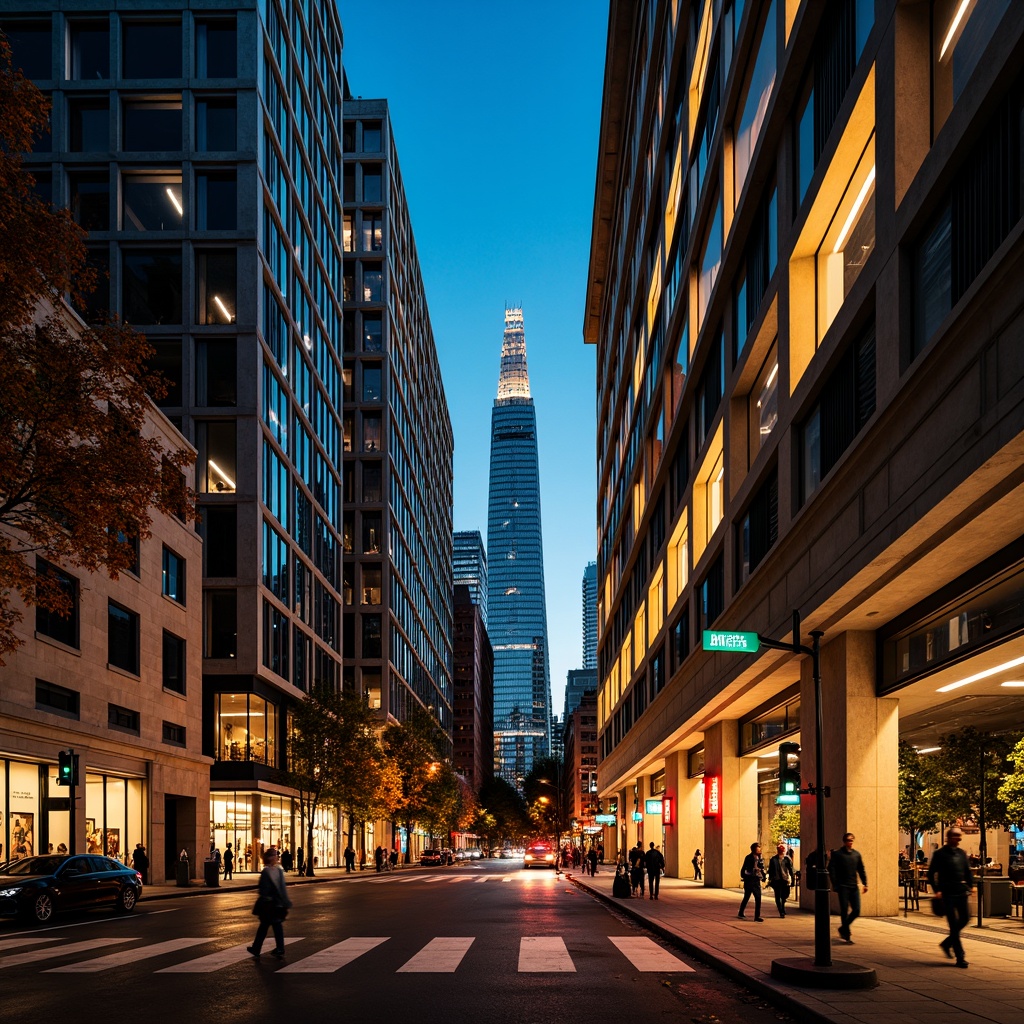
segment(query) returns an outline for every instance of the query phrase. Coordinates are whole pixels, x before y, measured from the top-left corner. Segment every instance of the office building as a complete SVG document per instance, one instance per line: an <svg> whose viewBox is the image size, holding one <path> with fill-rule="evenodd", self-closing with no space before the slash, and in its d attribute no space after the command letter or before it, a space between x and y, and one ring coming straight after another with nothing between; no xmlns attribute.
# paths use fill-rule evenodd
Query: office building
<svg viewBox="0 0 1024 1024"><path fill-rule="evenodd" d="M595 822L598 800L597 698L595 689L587 691L565 721L563 733L564 739L564 802L567 819L576 821L579 838L585 838L587 843L603 841L603 829Z"/></svg>
<svg viewBox="0 0 1024 1024"><path fill-rule="evenodd" d="M474 601L469 586L457 584L454 589L454 626L453 659L454 666L453 745L452 765L455 771L465 778L474 793L479 793L482 786L494 776L493 696L493 653L484 623L481 607Z"/></svg>
<svg viewBox="0 0 1024 1024"><path fill-rule="evenodd" d="M611 0L584 338L597 346L600 790L620 810L620 846L664 841L669 874L682 875L694 848L705 851L705 885L734 886L737 864L774 815L780 739L801 744L802 782L831 788L824 808L827 843L852 830L866 862L895 871L899 850L897 750L900 739L924 748L963 728L1024 731L1024 711L1009 696L1021 680L1024 570L1024 364L1020 361L1022 243L1020 177L1024 4L880 0L786 0L629 3ZM822 777L816 778L815 693L811 656L765 648L737 654L735 638L717 646L704 632L753 633L806 647L820 639L824 729ZM862 898L866 915L894 915L898 889L883 883ZM814 795L800 800L802 849L816 844ZM1007 835L989 835L989 855L1006 864ZM673 819L647 813L646 797L666 797Z"/></svg>
<svg viewBox="0 0 1024 1024"><path fill-rule="evenodd" d="M487 550L489 559L488 601L489 631L494 652L494 725L497 762L501 776L518 788L536 758L547 756L551 748L551 708L536 418L529 382L523 314L521 308L506 309L498 388L492 411Z"/></svg>
<svg viewBox="0 0 1024 1024"><path fill-rule="evenodd" d="M596 671L597 667L598 634L597 623L597 562L589 562L585 568L582 581L582 604L583 668Z"/></svg>
<svg viewBox="0 0 1024 1024"><path fill-rule="evenodd" d="M487 599L488 593L487 570L487 558L482 536L479 531L456 531L454 535L453 582L456 587L464 585L469 588L471 601L480 607L484 627L487 628Z"/></svg>

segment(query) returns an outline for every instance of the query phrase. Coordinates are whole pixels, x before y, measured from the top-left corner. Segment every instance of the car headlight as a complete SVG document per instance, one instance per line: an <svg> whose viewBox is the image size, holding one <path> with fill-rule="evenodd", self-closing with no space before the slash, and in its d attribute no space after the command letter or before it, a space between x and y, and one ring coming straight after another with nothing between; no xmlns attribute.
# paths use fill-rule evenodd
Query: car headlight
<svg viewBox="0 0 1024 1024"><path fill-rule="evenodd" d="M16 896L22 889L21 885L11 888L0 890L0 898Z"/></svg>

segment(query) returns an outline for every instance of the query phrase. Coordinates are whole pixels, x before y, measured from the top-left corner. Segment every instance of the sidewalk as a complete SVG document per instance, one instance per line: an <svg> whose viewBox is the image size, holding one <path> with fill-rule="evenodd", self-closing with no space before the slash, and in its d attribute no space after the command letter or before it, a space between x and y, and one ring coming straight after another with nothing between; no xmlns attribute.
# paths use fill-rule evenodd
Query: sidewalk
<svg viewBox="0 0 1024 1024"><path fill-rule="evenodd" d="M752 904L748 906L746 920L736 918L742 891L707 889L691 880L662 877L658 902L648 898L614 899L611 895L614 867L603 864L595 877L567 873L567 879L632 916L690 954L758 992L801 1022L824 1021L840 1024L954 1024L1020 1024L1024 1019L1024 921L1020 918L986 919L985 928L978 930L975 917L962 934L969 970L958 970L937 945L948 934L945 923L925 912L911 912L905 917L859 919L853 926L854 946L841 943L833 929L832 961L850 961L876 969L879 987L863 991L833 991L797 988L770 977L771 961L779 957L814 957L813 913L801 910L791 899L785 920L778 917L771 890L763 892L762 923L754 922Z"/></svg>

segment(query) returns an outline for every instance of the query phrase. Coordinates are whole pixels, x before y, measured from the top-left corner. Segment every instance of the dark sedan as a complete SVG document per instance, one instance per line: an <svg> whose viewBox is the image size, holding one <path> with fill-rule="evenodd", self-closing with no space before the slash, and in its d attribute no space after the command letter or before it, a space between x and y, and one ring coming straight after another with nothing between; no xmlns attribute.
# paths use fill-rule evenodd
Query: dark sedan
<svg viewBox="0 0 1024 1024"><path fill-rule="evenodd" d="M0 916L19 917L40 923L48 922L55 912L84 909L100 906L127 912L133 910L142 892L142 879L139 872L107 857L91 855L35 856L0 864Z"/></svg>

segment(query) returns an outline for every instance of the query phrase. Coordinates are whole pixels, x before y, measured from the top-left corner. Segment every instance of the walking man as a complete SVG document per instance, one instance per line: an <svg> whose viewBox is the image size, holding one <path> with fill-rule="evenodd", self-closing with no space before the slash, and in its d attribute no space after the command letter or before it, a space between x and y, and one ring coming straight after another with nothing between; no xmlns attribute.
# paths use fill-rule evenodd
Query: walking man
<svg viewBox="0 0 1024 1024"><path fill-rule="evenodd" d="M829 873L833 888L837 893L840 906L841 922L838 933L846 944L853 944L850 927L860 914L861 905L860 894L868 891L866 872L860 853L852 847L856 837L850 832L843 835L843 847L832 852L829 864ZM862 886L858 886L858 877Z"/></svg>
<svg viewBox="0 0 1024 1024"><path fill-rule="evenodd" d="M784 918L786 914L786 903L795 880L791 857L787 856L785 844L780 842L777 846L777 853L769 860L768 869L768 884L773 890L776 904L780 918Z"/></svg>
<svg viewBox="0 0 1024 1024"><path fill-rule="evenodd" d="M636 846L630 849L629 854L631 888L634 895L638 892L641 899L644 893L644 853L639 839Z"/></svg>
<svg viewBox="0 0 1024 1024"><path fill-rule="evenodd" d="M941 898L949 927L949 935L940 945L947 958L955 955L957 968L968 968L959 934L968 922L968 896L972 890L974 882L966 856L960 846L963 832L955 825L946 831L946 844L935 851L928 868L928 881L932 888L935 898Z"/></svg>
<svg viewBox="0 0 1024 1024"><path fill-rule="evenodd" d="M647 870L649 898L653 900L659 900L660 876L665 865L665 861L662 854L652 841L644 857L644 862Z"/></svg>
<svg viewBox="0 0 1024 1024"><path fill-rule="evenodd" d="M234 853L232 847L232 843L228 842L223 857L223 876L225 880L229 880L233 878L233 873Z"/></svg>
<svg viewBox="0 0 1024 1024"><path fill-rule="evenodd" d="M741 875L744 887L744 894L738 913L740 920L745 917L744 911L752 894L754 896L755 910L755 921L759 922L764 920L761 916L761 888L765 878L765 873L760 844L755 842L751 844L749 854L745 857L741 870Z"/></svg>

